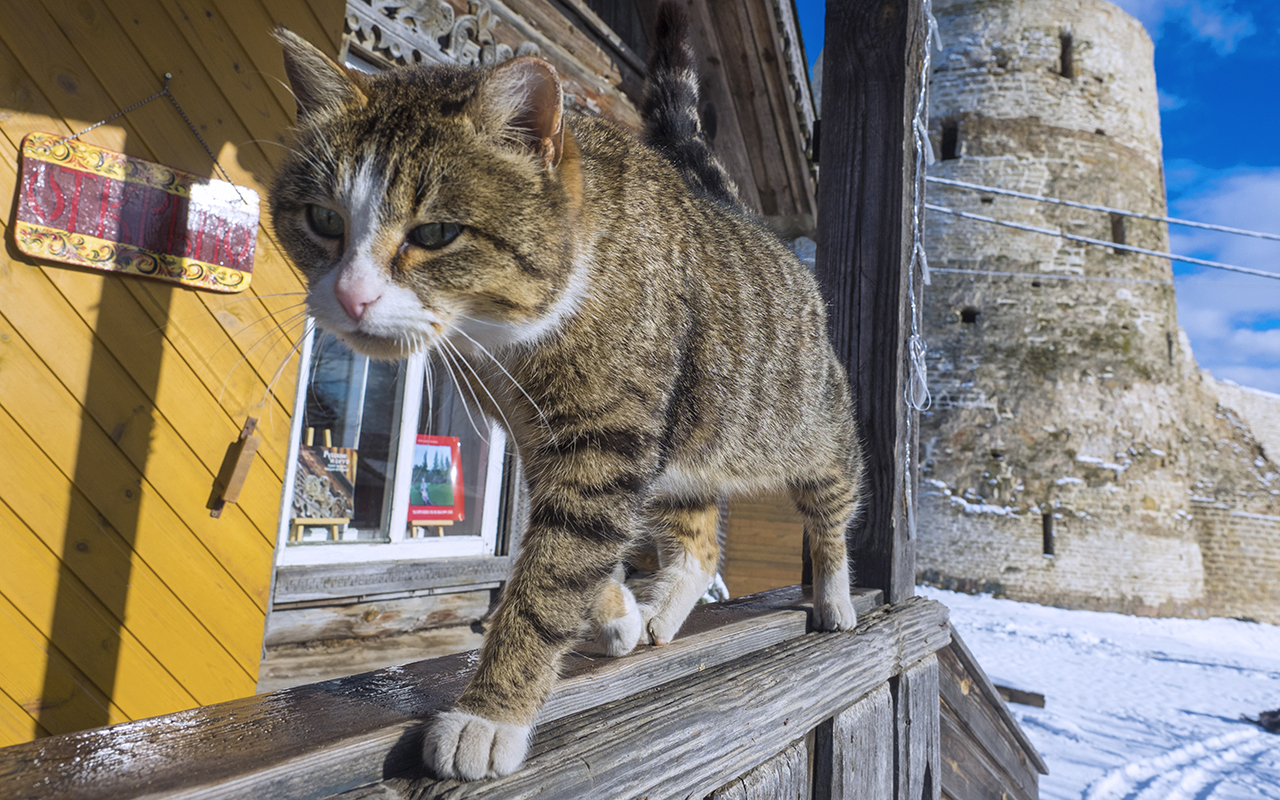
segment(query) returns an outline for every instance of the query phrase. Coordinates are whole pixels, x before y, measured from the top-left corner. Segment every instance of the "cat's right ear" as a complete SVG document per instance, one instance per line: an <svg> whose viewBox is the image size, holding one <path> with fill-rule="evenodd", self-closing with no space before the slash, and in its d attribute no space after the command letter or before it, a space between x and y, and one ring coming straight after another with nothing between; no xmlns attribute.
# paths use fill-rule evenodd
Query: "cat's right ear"
<svg viewBox="0 0 1280 800"><path fill-rule="evenodd" d="M361 88L358 75L341 67L316 47L281 25L274 32L275 38L282 44L286 74L298 105L297 114L299 119L312 115L326 108L334 108L350 105L364 105L367 101L367 96Z"/></svg>

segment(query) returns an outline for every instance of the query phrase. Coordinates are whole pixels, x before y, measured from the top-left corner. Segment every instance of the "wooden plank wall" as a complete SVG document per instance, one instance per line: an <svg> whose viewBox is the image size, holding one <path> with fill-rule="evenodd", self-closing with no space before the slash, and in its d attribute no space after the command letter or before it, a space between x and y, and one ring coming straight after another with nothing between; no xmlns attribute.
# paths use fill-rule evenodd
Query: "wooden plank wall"
<svg viewBox="0 0 1280 800"><path fill-rule="evenodd" d="M0 745L252 695L257 677L296 367L287 357L300 332L300 283L263 227L259 232L252 288L238 295L223 295L33 261L16 252L11 236L21 140L31 130L71 134L157 92L172 72L172 91L234 181L265 193L295 108L270 31L279 21L336 53L343 18L342 0L5 0L0 37L0 220L7 245L0 260L0 549ZM84 135L84 141L202 175L215 176L209 156L170 103L164 97ZM247 416L259 417L263 442L239 502L214 520L206 509L215 473Z"/></svg>
<svg viewBox="0 0 1280 800"><path fill-rule="evenodd" d="M1039 774L1048 774L1044 761L1008 710L996 689L953 628L950 646L938 651L939 675L940 741L943 766L939 781L943 800L980 800L999 797L1008 800L1037 800Z"/></svg>
<svg viewBox="0 0 1280 800"><path fill-rule="evenodd" d="M767 493L756 497L731 499L725 523L726 531L722 575L732 597L736 597L800 583L802 574L803 522L788 496L782 493Z"/></svg>

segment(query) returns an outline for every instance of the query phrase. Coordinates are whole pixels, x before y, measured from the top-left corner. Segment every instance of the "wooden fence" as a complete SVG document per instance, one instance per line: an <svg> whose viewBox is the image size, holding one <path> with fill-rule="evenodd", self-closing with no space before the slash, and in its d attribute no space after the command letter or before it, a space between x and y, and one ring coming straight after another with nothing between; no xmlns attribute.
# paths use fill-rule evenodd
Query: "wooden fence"
<svg viewBox="0 0 1280 800"><path fill-rule="evenodd" d="M768 797L930 800L938 798L940 765L939 652L952 640L945 607L921 597L882 607L878 590L859 591L855 601L862 620L855 632L808 633L809 605L797 586L697 609L675 642L615 660L582 652L572 657L554 696L545 707L527 764L507 778L470 784L432 781L420 773L421 721L457 697L476 659L474 651L140 721L44 739L0 750L0 796L7 798L230 798L561 798Z"/></svg>

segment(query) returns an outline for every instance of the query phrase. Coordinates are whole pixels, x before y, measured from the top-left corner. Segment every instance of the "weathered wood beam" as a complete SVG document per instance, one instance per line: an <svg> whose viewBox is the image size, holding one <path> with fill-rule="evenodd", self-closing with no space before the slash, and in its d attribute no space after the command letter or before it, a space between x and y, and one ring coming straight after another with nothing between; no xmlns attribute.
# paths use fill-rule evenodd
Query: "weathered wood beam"
<svg viewBox="0 0 1280 800"><path fill-rule="evenodd" d="M844 798L892 798L894 782L894 710L888 683L876 688L852 706L838 714L818 728L814 800L840 800ZM836 765L854 765L852 769L836 769Z"/></svg>
<svg viewBox="0 0 1280 800"><path fill-rule="evenodd" d="M936 655L931 655L917 664L903 671L896 681L891 682L896 720L895 729L897 738L896 757L896 800L939 800L941 780L939 684L939 667Z"/></svg>
<svg viewBox="0 0 1280 800"><path fill-rule="evenodd" d="M763 797L772 800L812 800L811 747L811 735L791 743L778 754L711 793L708 800L756 800Z"/></svg>
<svg viewBox="0 0 1280 800"><path fill-rule="evenodd" d="M480 783L394 781L388 784L407 800L461 800L475 798L574 800L590 797L703 797L776 754L792 729L800 736L892 678L929 659L946 640L945 607L920 597L869 612L855 632L811 635L781 643L667 686L658 694L646 692L614 705L600 706L545 728L534 743L526 766L508 777Z"/></svg>
<svg viewBox="0 0 1280 800"><path fill-rule="evenodd" d="M261 797L323 797L358 788L420 766L419 730L422 720L456 700L475 664L474 651L196 709L162 717L45 739L0 750L0 797L53 796L69 800L150 795L189 798ZM770 647L805 649L812 642L845 638L856 641L846 659L861 664L863 648L887 647L877 664L891 672L918 658L915 650L942 647L949 637L945 609L933 603L890 616L870 612L881 603L879 591L858 592L854 606L866 619L858 634L806 637L809 604L796 586L721 604L697 607L673 644L614 659L583 654L568 660L565 676L541 717L544 730L534 744L538 747L559 719L593 708L608 716L615 703L640 703L655 713L668 713L672 695L634 697L660 685L686 685L736 659L750 658ZM743 679L749 690L755 679Z"/></svg>
<svg viewBox="0 0 1280 800"><path fill-rule="evenodd" d="M367 597L440 588L451 588L505 581L509 576L513 560L510 556L490 556L381 563L305 566L286 566L278 569L273 603L278 606L329 601L350 602Z"/></svg>
<svg viewBox="0 0 1280 800"><path fill-rule="evenodd" d="M954 658L973 682L972 689L980 694L987 706L998 719L998 728L1003 728L1029 760L1032 767L1040 774L1048 774L1048 768L1035 747L1018 724L1009 710L990 679L966 644L953 627L951 633L950 653L945 655L946 659Z"/></svg>
<svg viewBox="0 0 1280 800"><path fill-rule="evenodd" d="M827 0L818 231L817 274L829 305L832 340L849 372L857 404L858 426L867 451L866 510L850 536L858 584L883 589L887 602L895 603L913 595L914 586L914 554L906 523L903 491L908 419L903 397L908 320L907 283L911 245L910 216L913 170L911 123L923 54L924 33L921 0Z"/></svg>

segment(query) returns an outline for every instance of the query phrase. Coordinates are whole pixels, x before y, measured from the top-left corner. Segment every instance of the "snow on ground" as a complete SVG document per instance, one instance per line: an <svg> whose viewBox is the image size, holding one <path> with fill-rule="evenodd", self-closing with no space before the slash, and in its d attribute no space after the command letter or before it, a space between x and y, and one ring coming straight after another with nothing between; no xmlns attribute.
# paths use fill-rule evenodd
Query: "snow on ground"
<svg viewBox="0 0 1280 800"><path fill-rule="evenodd" d="M1073 611L920 587L919 593L948 605L954 626L995 683L1046 695L1045 709L1010 704L1010 709L1049 766L1050 774L1040 778L1040 796L1046 800L1280 800L1280 738L1238 718L1280 707L1280 627L1218 618L1207 620L1157 619L1084 611Z"/></svg>

